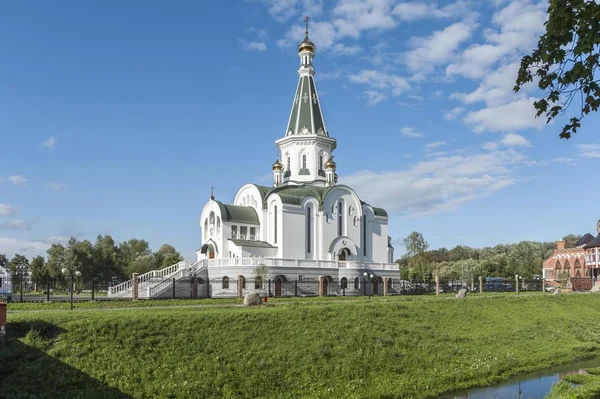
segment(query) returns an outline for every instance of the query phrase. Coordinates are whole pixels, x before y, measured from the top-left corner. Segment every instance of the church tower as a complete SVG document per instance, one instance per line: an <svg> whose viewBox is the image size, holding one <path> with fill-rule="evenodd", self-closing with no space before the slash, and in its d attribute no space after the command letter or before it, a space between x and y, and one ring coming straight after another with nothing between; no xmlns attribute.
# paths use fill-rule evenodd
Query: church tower
<svg viewBox="0 0 600 399"><path fill-rule="evenodd" d="M284 137L276 141L280 153L283 166L283 180L280 185L287 185L310 184L320 186L330 185L333 183L327 181L326 170L326 165L336 147L336 139L330 138L326 128L314 78L315 70L312 61L314 57L316 48L308 35L308 23L309 17L305 18L306 27L304 40L298 45L298 55L300 59L299 79L286 131Z"/></svg>

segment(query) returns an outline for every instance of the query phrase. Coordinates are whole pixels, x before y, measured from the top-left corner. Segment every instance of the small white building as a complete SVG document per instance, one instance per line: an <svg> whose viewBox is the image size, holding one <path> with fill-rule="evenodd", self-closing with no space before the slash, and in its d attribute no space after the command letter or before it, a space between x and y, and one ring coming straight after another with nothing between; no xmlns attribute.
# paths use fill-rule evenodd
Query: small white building
<svg viewBox="0 0 600 399"><path fill-rule="evenodd" d="M238 297L253 289L262 289L275 296L303 295L346 295L396 293L402 290L398 265L394 263L394 256L388 231L388 215L386 211L362 201L352 188L338 183L333 153L338 144L327 130L314 78L315 72L312 62L316 46L308 39L308 28L305 39L297 46L300 62L299 79L287 125L283 137L277 140L278 158L272 165L273 183L270 187L249 183L240 187L231 205L216 199L213 193L203 207L200 218L202 238L196 264L181 262L164 269L150 272L109 289L109 295L139 298L176 297Z"/></svg>
<svg viewBox="0 0 600 399"><path fill-rule="evenodd" d="M0 297L8 298L8 297L12 296L12 284L10 270L2 267L0 267Z"/></svg>
<svg viewBox="0 0 600 399"><path fill-rule="evenodd" d="M336 280L346 279L352 281L363 278L365 272L380 277L399 277L388 232L388 213L383 209L363 202L352 188L338 183L337 166L333 159L333 153L337 146L336 138L329 136L314 78L315 70L312 62L316 46L309 40L307 29L305 39L297 46L300 60L299 79L284 137L276 140L279 156L272 166L273 182L271 187L248 183L240 188L231 204L226 204L212 195L201 211L202 246L197 253L198 261L208 261L207 277L211 282L216 279L237 280L241 277L250 278L251 269L256 265L268 265L270 277L280 276L286 280L326 277Z"/></svg>

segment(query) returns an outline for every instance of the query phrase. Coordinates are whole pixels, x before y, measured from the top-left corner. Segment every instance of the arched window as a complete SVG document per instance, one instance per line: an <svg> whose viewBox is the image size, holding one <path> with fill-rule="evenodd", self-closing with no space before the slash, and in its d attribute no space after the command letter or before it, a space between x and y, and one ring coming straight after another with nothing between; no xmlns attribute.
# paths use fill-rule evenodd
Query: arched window
<svg viewBox="0 0 600 399"><path fill-rule="evenodd" d="M354 289L359 289L360 287L360 281L358 277L357 276L354 280Z"/></svg>
<svg viewBox="0 0 600 399"><path fill-rule="evenodd" d="M225 289L229 289L229 278L226 276L225 275L222 279L222 288Z"/></svg>
<svg viewBox="0 0 600 399"><path fill-rule="evenodd" d="M286 168L288 171L291 170L291 163L290 158L288 155L286 162Z"/></svg>
<svg viewBox="0 0 600 399"><path fill-rule="evenodd" d="M307 207L306 216L306 243L307 253L311 253L312 233L311 228L312 230L312 216L311 207Z"/></svg>
<svg viewBox="0 0 600 399"><path fill-rule="evenodd" d="M363 255L366 256L367 256L367 224L366 215L363 215L363 239Z"/></svg>
<svg viewBox="0 0 600 399"><path fill-rule="evenodd" d="M208 218L206 218L204 223L204 227L205 233L206 234L208 230Z"/></svg>
<svg viewBox="0 0 600 399"><path fill-rule="evenodd" d="M305 169L306 169L306 157L305 153L302 157L302 168Z"/></svg>
<svg viewBox="0 0 600 399"><path fill-rule="evenodd" d="M347 283L347 278L345 277L341 279L341 288L343 289L347 289L348 281Z"/></svg>
<svg viewBox="0 0 600 399"><path fill-rule="evenodd" d="M391 278L389 278L387 282L387 287L388 289L392 289L393 287L393 279Z"/></svg>
<svg viewBox="0 0 600 399"><path fill-rule="evenodd" d="M277 206L274 206L274 210L273 221L274 225L273 229L274 233L274 243L277 244L277 239L278 233L277 229L278 227L278 217Z"/></svg>
<svg viewBox="0 0 600 399"><path fill-rule="evenodd" d="M211 226L214 226L215 222L215 214L216 213L212 212L210 214L209 220L210 218L210 222L209 222Z"/></svg>
<svg viewBox="0 0 600 399"><path fill-rule="evenodd" d="M555 266L555 269L560 269L561 267L560 261L557 259Z"/></svg>
<svg viewBox="0 0 600 399"><path fill-rule="evenodd" d="M319 170L323 170L323 155L320 155L319 158Z"/></svg>
<svg viewBox="0 0 600 399"><path fill-rule="evenodd" d="M239 282L241 286L241 289L246 289L246 281L244 277L242 276L239 277Z"/></svg>
<svg viewBox="0 0 600 399"><path fill-rule="evenodd" d="M563 269L567 269L570 270L570 263L568 259L567 259L563 265Z"/></svg>
<svg viewBox="0 0 600 399"><path fill-rule="evenodd" d="M342 201L339 201L338 204L338 236L342 236L343 234L343 205Z"/></svg>
<svg viewBox="0 0 600 399"><path fill-rule="evenodd" d="M255 289L262 289L263 282L262 281L262 277L258 276L255 280Z"/></svg>
<svg viewBox="0 0 600 399"><path fill-rule="evenodd" d="M581 268L581 264L578 258L577 260L576 258L574 266L576 268Z"/></svg>

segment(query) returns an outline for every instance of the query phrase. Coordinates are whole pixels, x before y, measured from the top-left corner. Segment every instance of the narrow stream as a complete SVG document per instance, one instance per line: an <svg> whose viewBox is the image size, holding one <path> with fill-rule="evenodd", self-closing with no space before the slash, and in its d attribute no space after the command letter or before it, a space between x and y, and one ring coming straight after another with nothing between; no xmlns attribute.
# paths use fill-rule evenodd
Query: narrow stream
<svg viewBox="0 0 600 399"><path fill-rule="evenodd" d="M440 399L542 399L551 391L552 386L568 375L585 373L585 369L595 367L600 367L600 357L583 361L579 361L519 375L487 387L458 391L451 394L442 396Z"/></svg>

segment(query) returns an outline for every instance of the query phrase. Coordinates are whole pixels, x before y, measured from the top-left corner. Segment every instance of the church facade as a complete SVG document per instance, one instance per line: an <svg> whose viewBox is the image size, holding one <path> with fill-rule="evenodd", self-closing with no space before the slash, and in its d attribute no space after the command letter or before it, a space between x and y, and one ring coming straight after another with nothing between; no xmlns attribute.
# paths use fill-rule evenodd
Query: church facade
<svg viewBox="0 0 600 399"><path fill-rule="evenodd" d="M232 203L227 204L215 198L212 193L202 210L200 220L202 244L197 253L198 261L207 261L207 278L211 281L251 278L252 269L263 265L268 268L268 277L286 279L346 279L351 281L365 277L380 279L399 276L388 231L388 215L385 210L362 201L351 187L338 183L337 168L333 154L337 147L337 141L328 132L315 82L313 61L316 46L309 40L307 28L305 39L297 46L300 60L299 78L285 132L282 138L276 140L279 158L272 164L273 182L271 187L251 183L241 186Z"/></svg>

